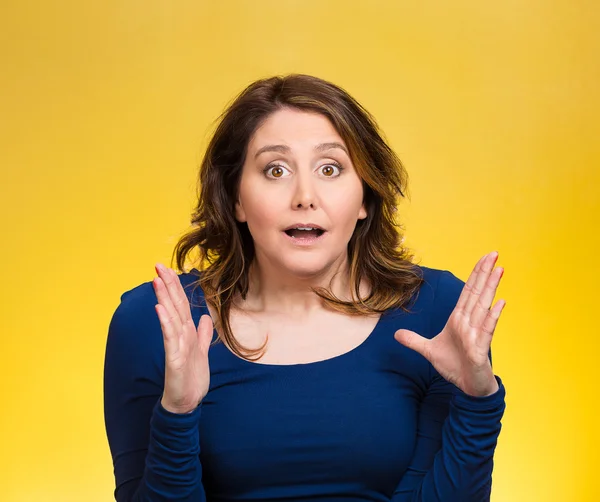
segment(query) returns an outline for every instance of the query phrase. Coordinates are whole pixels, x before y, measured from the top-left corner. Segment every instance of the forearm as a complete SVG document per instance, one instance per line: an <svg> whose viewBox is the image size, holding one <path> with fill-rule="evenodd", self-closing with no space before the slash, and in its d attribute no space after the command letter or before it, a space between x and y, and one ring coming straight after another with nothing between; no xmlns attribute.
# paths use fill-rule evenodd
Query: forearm
<svg viewBox="0 0 600 502"><path fill-rule="evenodd" d="M201 483L202 471L199 457L200 449L198 424L200 415L200 407L189 414L179 415L166 411L158 401L154 409L151 420L150 434L143 475L135 485L128 483L116 491L116 502L147 502L188 501L201 502L207 500Z"/></svg>
<svg viewBox="0 0 600 502"><path fill-rule="evenodd" d="M392 498L392 502L484 502L490 499L493 456L501 428L501 420L505 407L505 389L498 377L499 388L496 393L483 397L471 397L459 391L451 398L449 413L443 425L441 447L430 464L417 458L403 477Z"/></svg>

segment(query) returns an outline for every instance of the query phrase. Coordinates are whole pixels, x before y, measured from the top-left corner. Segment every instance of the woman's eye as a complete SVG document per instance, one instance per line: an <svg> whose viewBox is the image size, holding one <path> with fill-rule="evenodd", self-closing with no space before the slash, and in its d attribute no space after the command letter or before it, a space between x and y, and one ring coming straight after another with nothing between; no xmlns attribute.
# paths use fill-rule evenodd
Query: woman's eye
<svg viewBox="0 0 600 502"><path fill-rule="evenodd" d="M265 168L264 173L268 176L266 177L275 178L280 178L285 176L286 174L287 168L286 170L283 166L277 165L270 165Z"/></svg>
<svg viewBox="0 0 600 502"><path fill-rule="evenodd" d="M338 176L340 175L343 168L341 166L334 164L327 164L323 166L322 165L321 170L322 174L326 177L333 177Z"/></svg>
<svg viewBox="0 0 600 502"><path fill-rule="evenodd" d="M268 178L273 179L281 178L289 176L291 174L287 168L281 165L275 164L277 165L269 165L264 169L264 173ZM324 177L336 177L340 175L343 169L342 165L334 164L327 164L320 167L319 169L321 173Z"/></svg>

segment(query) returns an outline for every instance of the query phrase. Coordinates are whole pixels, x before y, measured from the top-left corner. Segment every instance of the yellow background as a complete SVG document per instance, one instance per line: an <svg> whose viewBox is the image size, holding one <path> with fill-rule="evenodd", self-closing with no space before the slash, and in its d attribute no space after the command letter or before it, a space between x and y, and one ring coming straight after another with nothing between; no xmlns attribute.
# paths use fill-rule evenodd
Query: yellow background
<svg viewBox="0 0 600 502"><path fill-rule="evenodd" d="M22 0L0 6L0 213L3 219L0 366L0 499L7 501L112 501L113 473L103 422L102 373L107 326L122 292L154 277L154 262L168 263L176 239L187 227L193 202L196 171L213 122L229 100L252 80L277 73L307 72L339 83L372 111L409 171L412 200L401 207L408 240L423 265L451 270L464 280L480 256L497 248L506 271L499 296L508 300L493 343L494 367L507 386L507 408L495 459L493 502L599 501L598 325L598 239L599 223L600 3L593 1L322 1L204 1L112 0L99 2Z"/></svg>

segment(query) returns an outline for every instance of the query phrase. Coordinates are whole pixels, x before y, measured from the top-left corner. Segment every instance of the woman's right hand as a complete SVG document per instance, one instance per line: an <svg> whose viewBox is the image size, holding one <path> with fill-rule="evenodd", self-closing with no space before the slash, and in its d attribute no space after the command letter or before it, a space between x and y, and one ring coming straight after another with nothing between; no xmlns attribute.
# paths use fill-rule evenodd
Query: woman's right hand
<svg viewBox="0 0 600 502"><path fill-rule="evenodd" d="M213 333L213 323L210 315L202 315L197 330L192 318L189 302L176 272L159 263L154 267L159 277L153 279L153 286L159 303L155 307L161 325L165 350L165 380L161 404L166 410L175 413L189 413L197 407L208 392L210 377L208 353Z"/></svg>

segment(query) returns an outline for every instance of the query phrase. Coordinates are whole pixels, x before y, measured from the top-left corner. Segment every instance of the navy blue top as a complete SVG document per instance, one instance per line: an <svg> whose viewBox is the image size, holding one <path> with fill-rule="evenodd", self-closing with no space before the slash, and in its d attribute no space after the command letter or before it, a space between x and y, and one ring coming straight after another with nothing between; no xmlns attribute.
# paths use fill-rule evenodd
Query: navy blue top
<svg viewBox="0 0 600 502"><path fill-rule="evenodd" d="M505 388L497 375L500 390L489 396L473 398L442 378L425 358L395 341L394 331L404 327L431 339L443 329L465 283L449 272L421 266L425 281L409 306L411 314L395 308L384 313L367 339L351 351L326 360L304 364L278 365L249 362L236 356L221 342L209 348L210 388L201 405L189 414L170 413L160 405L164 382L165 355L161 327L153 306L158 302L150 281L125 292L110 322L105 361L104 386L105 424L114 465L116 501L308 501L480 502L489 500L494 453L505 407ZM201 315L208 313L200 287L192 288L200 273L195 269L179 276L192 306L192 315L197 327Z"/></svg>

